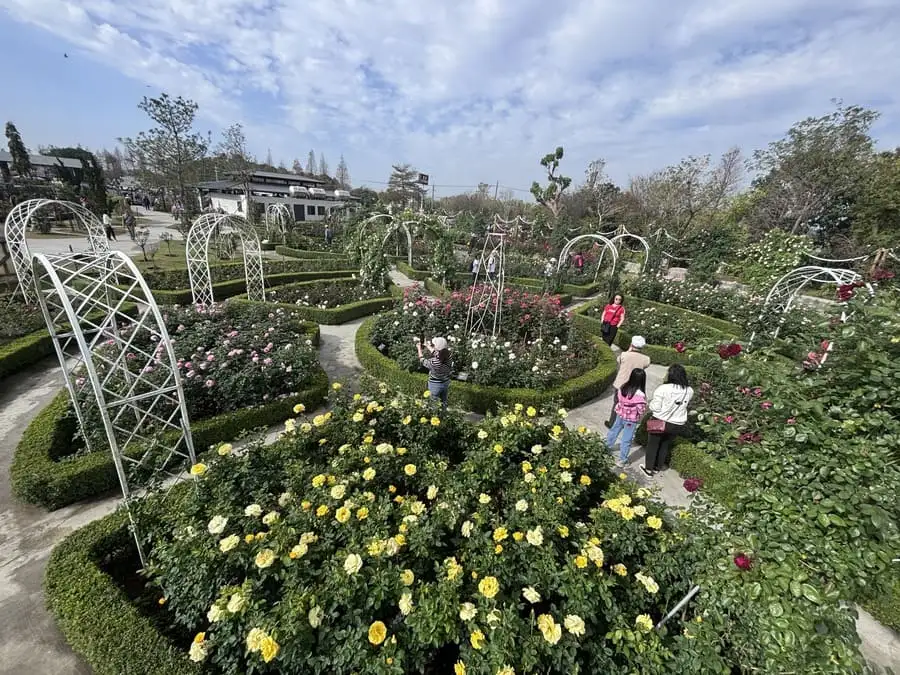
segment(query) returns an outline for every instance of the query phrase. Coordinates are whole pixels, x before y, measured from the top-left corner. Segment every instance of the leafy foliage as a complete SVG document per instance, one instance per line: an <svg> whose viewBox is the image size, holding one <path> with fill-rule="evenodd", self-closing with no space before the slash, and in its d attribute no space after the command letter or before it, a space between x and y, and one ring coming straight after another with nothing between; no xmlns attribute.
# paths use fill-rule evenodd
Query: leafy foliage
<svg viewBox="0 0 900 675"><path fill-rule="evenodd" d="M537 202L548 210L554 219L559 217L562 207L562 200L564 192L568 189L573 180L569 177L557 174L560 162L564 155L564 147L557 147L555 151L545 155L539 163L547 170L547 176L548 184L542 188L537 181L533 182L530 191Z"/></svg>

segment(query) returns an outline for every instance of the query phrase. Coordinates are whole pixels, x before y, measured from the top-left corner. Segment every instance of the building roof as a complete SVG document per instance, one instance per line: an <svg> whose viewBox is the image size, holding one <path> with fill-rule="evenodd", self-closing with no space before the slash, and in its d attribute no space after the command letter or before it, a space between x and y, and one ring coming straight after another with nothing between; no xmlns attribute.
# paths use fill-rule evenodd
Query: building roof
<svg viewBox="0 0 900 675"><path fill-rule="evenodd" d="M239 182L227 180L197 182L196 187L201 190L209 192L221 192L233 190L238 191L243 191L243 185ZM280 196L290 196L290 186L277 184L265 183L250 183L251 191L255 193L264 192ZM335 197L334 190L329 190L325 192L327 197ZM352 197L339 197L339 199L359 199L351 196Z"/></svg>
<svg viewBox="0 0 900 675"><path fill-rule="evenodd" d="M315 177L296 174L294 173L281 173L256 170L251 173L252 177L257 179L270 180L281 180L296 183L314 183L319 184L327 182Z"/></svg>
<svg viewBox="0 0 900 675"><path fill-rule="evenodd" d="M82 169L82 164L80 160L68 158L58 158L54 156L36 155L30 153L29 158L30 163L34 166L59 166L60 162L66 168ZM12 157L8 151L0 150L0 162L12 163Z"/></svg>

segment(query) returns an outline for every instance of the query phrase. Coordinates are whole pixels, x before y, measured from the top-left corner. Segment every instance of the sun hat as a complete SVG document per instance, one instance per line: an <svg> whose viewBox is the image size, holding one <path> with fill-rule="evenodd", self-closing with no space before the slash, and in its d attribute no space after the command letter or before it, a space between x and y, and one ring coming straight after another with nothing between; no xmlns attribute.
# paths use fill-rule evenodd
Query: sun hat
<svg viewBox="0 0 900 675"><path fill-rule="evenodd" d="M637 349L643 349L646 345L646 341L644 337L638 335L634 335L631 340L631 346Z"/></svg>
<svg viewBox="0 0 900 675"><path fill-rule="evenodd" d="M442 337L434 337L432 343L435 350L439 351L443 350L447 348L448 344L446 339Z"/></svg>

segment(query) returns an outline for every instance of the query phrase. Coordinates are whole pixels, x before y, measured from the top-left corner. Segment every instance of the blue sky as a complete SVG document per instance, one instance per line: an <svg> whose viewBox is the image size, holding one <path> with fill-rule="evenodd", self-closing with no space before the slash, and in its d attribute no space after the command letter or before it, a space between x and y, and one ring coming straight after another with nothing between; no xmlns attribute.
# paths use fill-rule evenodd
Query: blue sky
<svg viewBox="0 0 900 675"><path fill-rule="evenodd" d="M270 148L276 162L304 161L310 147L325 154L332 169L343 152L354 184L386 180L393 162L410 162L440 185L473 186L481 181L523 189L542 176L538 158L560 144L567 149L562 171L579 181L591 159L605 158L610 176L618 183L676 162L685 155L719 154L735 144L746 154L781 136L798 119L831 111L831 98L874 107L883 113L874 131L881 147L900 146L900 3L896 0L683 0L673 4L658 0L569 0L565 2L490 0L335 0L307 5L281 0L0 0L0 39L13 66L6 71L2 117L15 121L29 147L45 144L113 147L116 137L133 135L149 125L136 105L143 95L181 94L200 103L199 130L217 133L234 120L244 122L252 150L262 159Z"/></svg>

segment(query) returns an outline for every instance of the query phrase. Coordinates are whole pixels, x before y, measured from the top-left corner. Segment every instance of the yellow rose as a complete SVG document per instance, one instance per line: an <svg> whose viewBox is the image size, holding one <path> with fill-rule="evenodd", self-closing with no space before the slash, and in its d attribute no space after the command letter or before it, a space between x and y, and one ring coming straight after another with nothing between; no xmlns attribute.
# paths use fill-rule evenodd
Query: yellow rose
<svg viewBox="0 0 900 675"><path fill-rule="evenodd" d="M485 493L481 493L478 499L479 503L483 505L487 504L491 501L491 497Z"/></svg>
<svg viewBox="0 0 900 675"><path fill-rule="evenodd" d="M307 500L303 500L301 503L301 507L304 511L308 511L312 507L312 503L311 502Z"/></svg>
<svg viewBox="0 0 900 675"><path fill-rule="evenodd" d="M360 422L364 421L364 416L362 413L358 412L352 416L352 421L357 423Z"/></svg>
<svg viewBox="0 0 900 675"><path fill-rule="evenodd" d="M401 421L403 425L408 425L411 423L411 419L413 419L408 415L407 414Z"/></svg>
<svg viewBox="0 0 900 675"><path fill-rule="evenodd" d="M562 468L567 469L571 467L571 463L569 459L564 457L560 459L559 464L560 468Z"/></svg>
<svg viewBox="0 0 900 675"><path fill-rule="evenodd" d="M524 474L532 471L533 468L530 462L526 461L525 461L521 463L521 468Z"/></svg>
<svg viewBox="0 0 900 675"><path fill-rule="evenodd" d="M413 571L409 569L405 569L400 573L400 577L401 583L405 586L410 586L414 583L415 577Z"/></svg>
<svg viewBox="0 0 900 675"><path fill-rule="evenodd" d="M408 592L404 592L401 597L398 603L398 607L403 615L406 616L412 612L414 605L412 598L412 594Z"/></svg>
<svg viewBox="0 0 900 675"><path fill-rule="evenodd" d="M219 545L220 550L224 553L226 553L237 547L241 539L236 535L231 535L227 537L220 540Z"/></svg>
<svg viewBox="0 0 900 675"><path fill-rule="evenodd" d="M323 426L327 421L326 416L321 414L314 417L313 421L313 425L317 427Z"/></svg>
<svg viewBox="0 0 900 675"><path fill-rule="evenodd" d="M308 547L306 543L301 543L294 546L289 553L289 557L292 559L297 559L303 557L308 551Z"/></svg>
<svg viewBox="0 0 900 675"><path fill-rule="evenodd" d="M340 523L346 523L350 519L351 515L350 509L342 506L337 509L335 513L335 519Z"/></svg>
<svg viewBox="0 0 900 675"><path fill-rule="evenodd" d="M567 538L569 535L569 531L568 527L563 525L564 526L560 526L557 528L559 535L563 538Z"/></svg>
<svg viewBox="0 0 900 675"><path fill-rule="evenodd" d="M406 464L404 467L404 473L408 476L412 476L416 474L417 470L416 466L413 464Z"/></svg>
<svg viewBox="0 0 900 675"><path fill-rule="evenodd" d="M346 493L346 486L343 484L338 484L331 488L330 493L331 498L337 500L343 499Z"/></svg>
<svg viewBox="0 0 900 675"><path fill-rule="evenodd" d="M545 614L538 617L538 626L541 631L544 638L547 642L554 645L558 643L562 635L562 627L555 623L553 617L547 614Z"/></svg>
<svg viewBox="0 0 900 675"><path fill-rule="evenodd" d="M258 568L262 569L270 567L275 560L276 556L273 550L267 548L258 553L255 558L255 563Z"/></svg>
<svg viewBox="0 0 900 675"><path fill-rule="evenodd" d="M456 561L455 557L451 557L444 561L447 565L447 579L451 581L455 579L462 574L463 570L462 566Z"/></svg>
<svg viewBox="0 0 900 675"><path fill-rule="evenodd" d="M341 383L337 382L336 382L332 384L332 388L334 391L338 391L342 389L342 387Z"/></svg>
<svg viewBox="0 0 900 675"><path fill-rule="evenodd" d="M233 446L229 443L225 443L220 445L217 452L220 456L226 456L230 454L233 450Z"/></svg>
<svg viewBox="0 0 900 675"><path fill-rule="evenodd" d="M326 476L322 474L319 474L312 478L312 484L314 488L320 488L325 485L326 481Z"/></svg>
<svg viewBox="0 0 900 675"><path fill-rule="evenodd" d="M430 422L431 425L435 427L439 426L441 423L440 419L436 416L432 416Z"/></svg>
<svg viewBox="0 0 900 675"><path fill-rule="evenodd" d="M316 509L316 514L318 517L322 517L326 516L329 512L329 507L325 505L321 505Z"/></svg>
<svg viewBox="0 0 900 675"><path fill-rule="evenodd" d="M367 519L369 515L369 509L366 507L360 507L356 513L356 518L361 521Z"/></svg>
<svg viewBox="0 0 900 675"><path fill-rule="evenodd" d="M620 563L613 566L613 570L617 575L622 576L627 576L627 568L622 564Z"/></svg>
<svg viewBox="0 0 900 675"><path fill-rule="evenodd" d="M363 471L362 476L366 481L372 480L376 476L376 471L373 467L369 467Z"/></svg>
<svg viewBox="0 0 900 675"><path fill-rule="evenodd" d="M387 635L387 629L385 625L382 621L375 621L370 626L368 632L368 639L370 643L377 646L383 643Z"/></svg>
<svg viewBox="0 0 900 675"><path fill-rule="evenodd" d="M580 569L584 569L588 564L588 560L584 555L579 555L575 557L574 562L575 566Z"/></svg>
<svg viewBox="0 0 900 675"><path fill-rule="evenodd" d="M494 541L498 543L504 540L508 537L508 532L506 528L501 526L495 529L492 536Z"/></svg>
<svg viewBox="0 0 900 675"><path fill-rule="evenodd" d="M263 661L267 663L271 662L277 655L279 651L279 645L271 636L267 635L260 641L260 651Z"/></svg>
<svg viewBox="0 0 900 675"><path fill-rule="evenodd" d="M647 526L652 529L659 530L662 526L662 521L659 517L655 516L651 516L646 519Z"/></svg>
<svg viewBox="0 0 900 675"><path fill-rule="evenodd" d="M635 514L633 508L626 506L621 508L620 513L621 517L627 521L633 520Z"/></svg>
<svg viewBox="0 0 900 675"><path fill-rule="evenodd" d="M252 543L255 539L255 538L253 534L247 534L244 538L245 542L249 544L250 543Z"/></svg>
<svg viewBox="0 0 900 675"><path fill-rule="evenodd" d="M198 463L191 466L190 470L190 474L194 476L201 476L206 473L208 469L207 465L202 463Z"/></svg>
<svg viewBox="0 0 900 675"><path fill-rule="evenodd" d="M646 633L650 632L653 628L653 623L651 617L647 614L641 614L636 617L635 621L635 625L640 632Z"/></svg>
<svg viewBox="0 0 900 675"><path fill-rule="evenodd" d="M470 635L470 642L473 648L479 651L483 646L485 638L484 634L479 630L475 630Z"/></svg>
<svg viewBox="0 0 900 675"><path fill-rule="evenodd" d="M577 637L584 635L585 631L585 625L583 619L577 615L567 615L564 620L565 627L569 632Z"/></svg>
<svg viewBox="0 0 900 675"><path fill-rule="evenodd" d="M305 412L305 406L301 403L297 403L293 408L293 412L296 414L300 414L304 412Z"/></svg>
<svg viewBox="0 0 900 675"><path fill-rule="evenodd" d="M248 650L252 653L260 651L262 642L267 634L261 628L254 628L250 630L246 639L246 645Z"/></svg>
<svg viewBox="0 0 900 675"><path fill-rule="evenodd" d="M537 411L534 407L530 406L529 406L526 411L527 416L530 417L535 417L537 413Z"/></svg>
<svg viewBox="0 0 900 675"><path fill-rule="evenodd" d="M466 665L462 662L459 661L454 664L454 675L466 675Z"/></svg>
<svg viewBox="0 0 900 675"><path fill-rule="evenodd" d="M478 587L480 593L488 598L493 598L499 591L499 583L495 576L486 576L479 582Z"/></svg>
<svg viewBox="0 0 900 675"><path fill-rule="evenodd" d="M503 546L501 544L497 544L495 547L494 551L497 555L501 554L503 550Z"/></svg>
<svg viewBox="0 0 900 675"><path fill-rule="evenodd" d="M396 448L396 453L399 455L405 455L407 452L407 448L403 447L400 447Z"/></svg>
<svg viewBox="0 0 900 675"><path fill-rule="evenodd" d="M579 479L579 483L583 486L590 486L591 484L591 480L589 476L585 475L581 475Z"/></svg>
<svg viewBox="0 0 900 675"><path fill-rule="evenodd" d="M517 542L521 542L524 537L524 533L520 532L521 531L517 531L513 533L513 539Z"/></svg>

